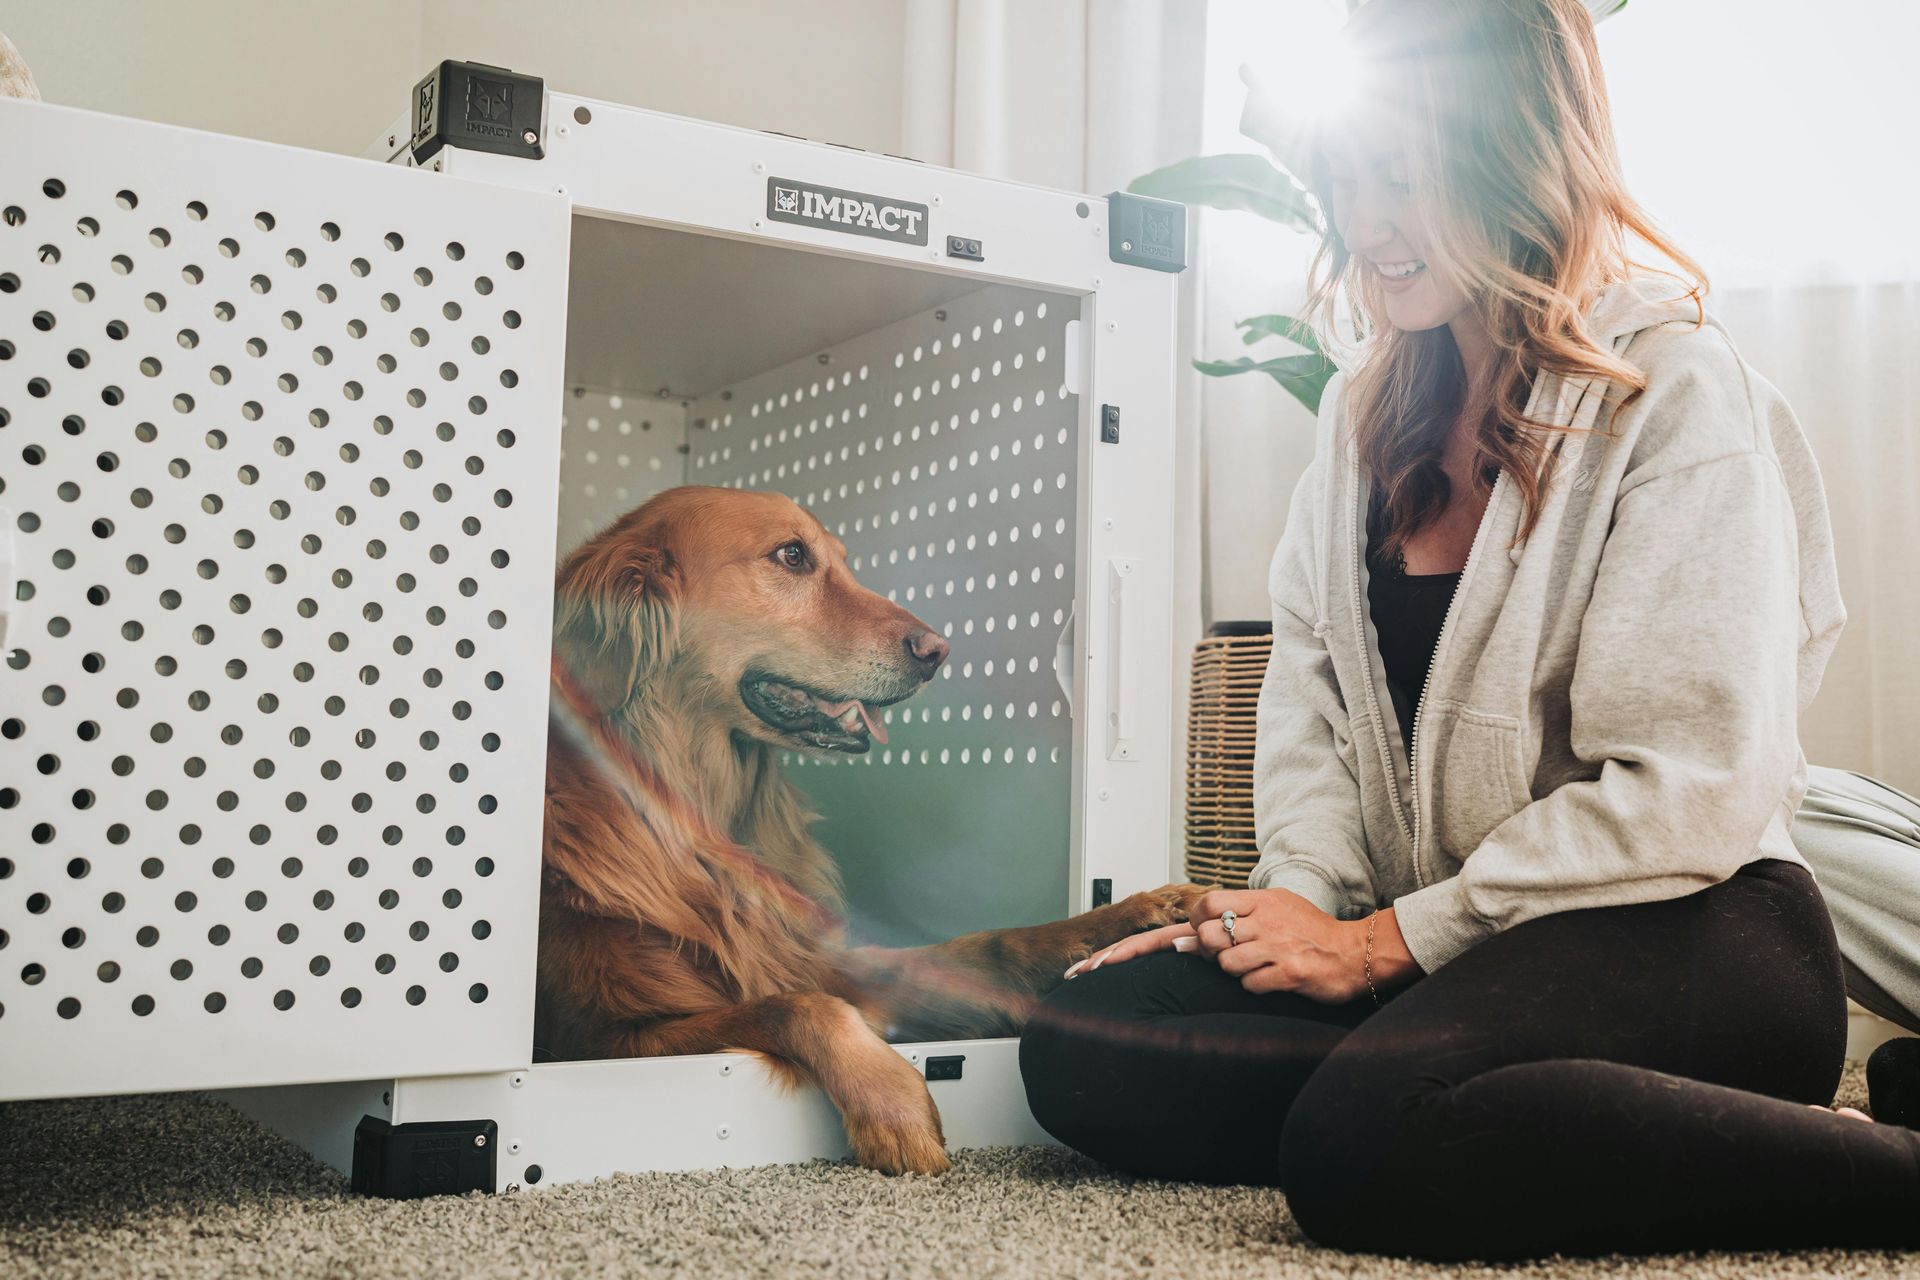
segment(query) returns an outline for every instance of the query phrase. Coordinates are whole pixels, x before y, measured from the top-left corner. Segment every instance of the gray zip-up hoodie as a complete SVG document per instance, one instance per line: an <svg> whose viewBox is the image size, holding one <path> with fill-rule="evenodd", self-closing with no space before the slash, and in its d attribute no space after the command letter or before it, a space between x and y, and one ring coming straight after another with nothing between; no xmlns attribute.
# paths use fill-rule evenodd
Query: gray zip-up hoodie
<svg viewBox="0 0 1920 1280"><path fill-rule="evenodd" d="M1821 478L1805 437L1781 394L1740 359L1724 330L1664 277L1644 276L1604 290L1586 315L1593 336L1647 376L1648 388L1621 412L1602 404L1605 382L1537 376L1527 411L1534 420L1591 429L1561 434L1541 515L1529 539L1516 544L1522 500L1509 475L1497 480L1434 652L1409 759L1369 614L1364 549L1367 486L1350 445L1343 374L1326 388L1314 460L1298 483L1269 573L1275 640L1258 707L1254 801L1261 856L1251 886L1290 889L1345 920L1391 905L1411 954L1428 974L1483 939L1531 918L1572 909L1675 898L1719 882L1756 857L1805 863L1788 836L1808 775L1796 732L1844 622Z"/></svg>

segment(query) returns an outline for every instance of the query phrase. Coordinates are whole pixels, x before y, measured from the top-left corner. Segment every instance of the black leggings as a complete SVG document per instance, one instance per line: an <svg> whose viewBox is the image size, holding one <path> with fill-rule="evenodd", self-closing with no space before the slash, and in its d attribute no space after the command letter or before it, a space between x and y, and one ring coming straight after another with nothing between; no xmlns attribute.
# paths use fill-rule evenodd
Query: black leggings
<svg viewBox="0 0 1920 1280"><path fill-rule="evenodd" d="M1920 1133L1807 1108L1832 1101L1844 1064L1845 995L1834 931L1811 874L1796 864L1770 858L1750 863L1725 882L1674 900L1555 913L1505 930L1393 994L1329 1006L1289 992L1252 995L1207 956L1165 951L1079 975L1041 1002L1020 1042L1020 1065L1034 1117L1061 1142L1120 1170L1167 1179L1281 1185L1297 1223L1312 1241L1347 1250L1451 1260L1729 1248L1920 1247Z"/></svg>

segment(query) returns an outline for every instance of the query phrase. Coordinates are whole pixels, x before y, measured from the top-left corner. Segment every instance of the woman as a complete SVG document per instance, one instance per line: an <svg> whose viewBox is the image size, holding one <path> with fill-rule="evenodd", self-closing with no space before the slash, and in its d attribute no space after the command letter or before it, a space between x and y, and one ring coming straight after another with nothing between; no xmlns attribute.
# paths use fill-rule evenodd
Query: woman
<svg viewBox="0 0 1920 1280"><path fill-rule="evenodd" d="M1819 473L1791 411L1698 305L1705 282L1621 188L1592 23L1579 0L1372 0L1349 25L1349 40L1371 76L1360 103L1321 132L1311 170L1329 221L1316 301L1345 285L1366 339L1358 364L1326 389L1314 462L1296 489L1270 574L1275 640L1258 713L1255 802L1262 855L1247 891L1209 893L1191 922L1137 936L1076 967L1038 1009L1020 1048L1033 1114L1057 1138L1119 1168L1169 1178L1279 1184L1308 1237L1344 1249L1439 1258L1920 1242L1920 1133L1830 1112L1846 1042L1842 969L1826 907L1788 831L1807 778L1796 730L1843 623ZM1631 270L1628 238L1649 242L1692 279Z"/></svg>

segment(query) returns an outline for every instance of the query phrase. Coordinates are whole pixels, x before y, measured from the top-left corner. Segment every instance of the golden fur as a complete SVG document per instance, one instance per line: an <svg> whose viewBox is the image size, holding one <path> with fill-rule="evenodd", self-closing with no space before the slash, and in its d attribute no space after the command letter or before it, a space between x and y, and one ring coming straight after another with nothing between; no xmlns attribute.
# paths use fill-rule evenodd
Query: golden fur
<svg viewBox="0 0 1920 1280"><path fill-rule="evenodd" d="M1058 983L1067 965L1133 932L1181 920L1203 890L1174 884L1054 924L970 934L936 946L902 950L847 946L839 871L807 831L812 815L776 765L778 750L865 750L870 709L908 697L935 673L948 648L920 619L854 581L842 545L802 508L780 495L688 486L661 494L568 556L558 573L536 1032L538 1048L568 1058L748 1051L763 1056L785 1083L817 1082L841 1111L856 1159L873 1168L938 1172L948 1167L939 1117L920 1074L884 1041L1016 1034L1033 999Z"/></svg>

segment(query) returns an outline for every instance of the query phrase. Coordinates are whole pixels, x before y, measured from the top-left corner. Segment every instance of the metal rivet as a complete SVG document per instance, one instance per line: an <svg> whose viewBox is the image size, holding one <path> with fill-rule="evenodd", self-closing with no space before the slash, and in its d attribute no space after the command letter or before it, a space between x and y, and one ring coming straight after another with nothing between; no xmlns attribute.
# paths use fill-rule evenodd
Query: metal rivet
<svg viewBox="0 0 1920 1280"><path fill-rule="evenodd" d="M530 129L523 132L523 141L528 145L532 145L538 142L538 134L533 130Z"/></svg>
<svg viewBox="0 0 1920 1280"><path fill-rule="evenodd" d="M729 1062L724 1062L720 1064L718 1069L721 1076L728 1076L732 1073L733 1065Z"/></svg>
<svg viewBox="0 0 1920 1280"><path fill-rule="evenodd" d="M937 206L943 204L943 197L938 194L934 194L931 198L931 203Z"/></svg>
<svg viewBox="0 0 1920 1280"><path fill-rule="evenodd" d="M936 260L941 257L941 250L937 247L929 248L929 257Z"/></svg>
<svg viewBox="0 0 1920 1280"><path fill-rule="evenodd" d="M523 1147L519 1140L514 1140L509 1143L508 1150L510 1154L518 1155Z"/></svg>
<svg viewBox="0 0 1920 1280"><path fill-rule="evenodd" d="M475 1134L473 1145L477 1148L484 1148L487 1144L487 1139L485 1134Z"/></svg>
<svg viewBox="0 0 1920 1280"><path fill-rule="evenodd" d="M1110 799L1110 790L1102 788L1098 794L1100 800L1104 801Z"/></svg>
<svg viewBox="0 0 1920 1280"><path fill-rule="evenodd" d="M1109 332L1116 332L1119 326L1117 321L1110 320L1106 327Z"/></svg>
<svg viewBox="0 0 1920 1280"><path fill-rule="evenodd" d="M1092 286L1097 289L1102 286L1103 280L1101 276L1096 276L1092 278Z"/></svg>
<svg viewBox="0 0 1920 1280"><path fill-rule="evenodd" d="M731 1129L729 1124L722 1124L716 1129L717 1137L724 1140L730 1136Z"/></svg>
<svg viewBox="0 0 1920 1280"><path fill-rule="evenodd" d="M1114 520L1110 517L1103 520L1103 528L1110 530L1114 527Z"/></svg>
<svg viewBox="0 0 1920 1280"><path fill-rule="evenodd" d="M526 1080L524 1073L514 1073L510 1078L510 1086L514 1088L519 1088L523 1086Z"/></svg>
<svg viewBox="0 0 1920 1280"><path fill-rule="evenodd" d="M755 218L752 223L752 227L756 230L761 230L763 227L763 220Z"/></svg>
<svg viewBox="0 0 1920 1280"><path fill-rule="evenodd" d="M766 168L764 162L758 161L754 161L751 166L753 172L758 173L764 173Z"/></svg>
<svg viewBox="0 0 1920 1280"><path fill-rule="evenodd" d="M564 124L559 126L557 131L560 136L570 136L570 127Z"/></svg>

